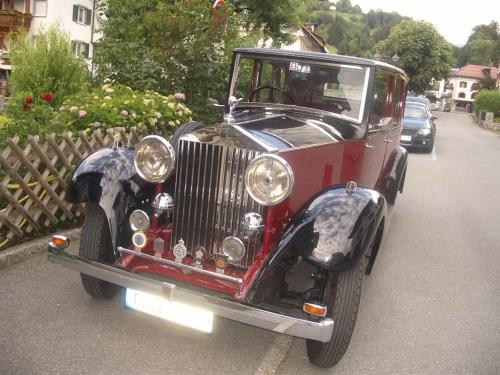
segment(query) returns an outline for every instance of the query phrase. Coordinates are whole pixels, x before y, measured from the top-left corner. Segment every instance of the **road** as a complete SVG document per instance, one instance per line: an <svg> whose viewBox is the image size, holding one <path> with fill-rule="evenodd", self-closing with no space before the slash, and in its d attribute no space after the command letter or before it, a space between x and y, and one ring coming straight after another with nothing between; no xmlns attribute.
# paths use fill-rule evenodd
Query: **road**
<svg viewBox="0 0 500 375"><path fill-rule="evenodd" d="M305 356L305 342L222 319L216 320L214 333L209 336L178 327L122 308L120 298L104 302L91 300L82 290L78 275L48 262L44 256L33 258L0 272L0 374L169 374L173 373L236 374L267 373L276 370L281 374L500 374L500 137L478 128L466 114L438 112L436 148L433 154L411 153L404 194L399 197L389 232L371 276L365 279L362 300L355 332L345 357L333 370L319 370L310 365Z"/></svg>

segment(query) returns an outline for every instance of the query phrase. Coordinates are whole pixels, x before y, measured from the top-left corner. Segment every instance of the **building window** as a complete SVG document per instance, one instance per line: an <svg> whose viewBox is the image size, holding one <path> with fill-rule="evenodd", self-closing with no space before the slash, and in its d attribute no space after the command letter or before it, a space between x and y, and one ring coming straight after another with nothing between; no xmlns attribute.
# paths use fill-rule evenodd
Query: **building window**
<svg viewBox="0 0 500 375"><path fill-rule="evenodd" d="M92 11L82 6L77 5L73 5L73 21L80 24L89 25L91 24L92 16Z"/></svg>
<svg viewBox="0 0 500 375"><path fill-rule="evenodd" d="M475 92L471 94L471 99L474 100L476 96L477 92Z"/></svg>
<svg viewBox="0 0 500 375"><path fill-rule="evenodd" d="M478 83L476 82L474 83L473 83L471 87L471 91L474 91L478 90Z"/></svg>
<svg viewBox="0 0 500 375"><path fill-rule="evenodd" d="M464 99L466 97L465 93L461 92L458 94L458 98L460 98Z"/></svg>
<svg viewBox="0 0 500 375"><path fill-rule="evenodd" d="M89 57L89 43L84 42L80 41L72 41L73 48L77 57L83 56L86 59L90 58Z"/></svg>
<svg viewBox="0 0 500 375"><path fill-rule="evenodd" d="M26 12L25 11L25 0L14 0L13 3L13 8L18 11L22 13Z"/></svg>
<svg viewBox="0 0 500 375"><path fill-rule="evenodd" d="M467 88L467 82L463 81L461 81L459 85L460 88Z"/></svg>
<svg viewBox="0 0 500 375"><path fill-rule="evenodd" d="M47 15L47 0L35 0L34 3L34 11L33 16L40 17L46 17Z"/></svg>

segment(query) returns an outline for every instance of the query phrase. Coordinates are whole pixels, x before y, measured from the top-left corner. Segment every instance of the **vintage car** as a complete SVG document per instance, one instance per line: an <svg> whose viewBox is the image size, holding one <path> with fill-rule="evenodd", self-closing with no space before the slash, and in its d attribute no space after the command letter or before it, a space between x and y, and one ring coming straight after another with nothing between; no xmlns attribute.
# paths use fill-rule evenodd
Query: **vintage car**
<svg viewBox="0 0 500 375"><path fill-rule="evenodd" d="M337 55L264 49L237 49L234 53L223 120L213 126L191 123L178 128L170 140L155 135L145 136L134 149L125 146L101 149L81 162L72 175L67 192L67 202L87 203L78 256L69 252L67 238L57 235L49 245L49 259L81 273L83 288L94 298L110 298L123 286L126 306L210 333L214 315L285 334L307 339L307 351L310 361L320 367L334 366L345 353L353 332L359 305L363 275L371 273L383 236L387 232L393 206L403 187L407 165L407 152L399 144L408 78L401 69L377 61Z"/></svg>

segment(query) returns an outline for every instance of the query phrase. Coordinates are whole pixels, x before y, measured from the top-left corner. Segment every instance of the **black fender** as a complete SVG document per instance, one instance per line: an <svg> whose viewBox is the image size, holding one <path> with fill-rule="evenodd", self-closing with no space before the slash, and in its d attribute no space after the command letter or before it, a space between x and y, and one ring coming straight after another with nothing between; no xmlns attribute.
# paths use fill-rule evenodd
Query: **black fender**
<svg viewBox="0 0 500 375"><path fill-rule="evenodd" d="M260 285L271 279L273 274L279 273L287 259L300 259L321 270L332 271L342 271L352 268L366 252L374 239L380 224L387 213L387 205L385 197L375 190L359 188L348 194L344 186L337 186L324 191L318 195L297 214L288 227L274 251L264 264L256 278L252 288L254 293L259 289Z"/></svg>
<svg viewBox="0 0 500 375"><path fill-rule="evenodd" d="M106 215L111 235L112 242L114 250L119 243L123 229L128 227L125 222L129 211L138 204L138 194L148 184L137 175L133 162L134 150L129 148L104 148L92 154L80 162L71 176L66 191L66 200L71 203L95 203L102 207Z"/></svg>
<svg viewBox="0 0 500 375"><path fill-rule="evenodd" d="M388 203L392 205L396 202L396 198L398 194L398 191L403 192L404 177L407 165L408 165L408 151L400 145L390 156L386 164L385 170L382 174L383 181L378 185L379 190L383 191Z"/></svg>

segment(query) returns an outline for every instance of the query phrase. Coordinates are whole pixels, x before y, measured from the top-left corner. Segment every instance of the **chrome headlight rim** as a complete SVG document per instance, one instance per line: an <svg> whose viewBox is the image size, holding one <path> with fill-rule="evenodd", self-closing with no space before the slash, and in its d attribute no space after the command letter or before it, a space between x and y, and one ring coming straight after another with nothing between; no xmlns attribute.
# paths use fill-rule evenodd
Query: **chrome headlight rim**
<svg viewBox="0 0 500 375"><path fill-rule="evenodd" d="M135 232L139 231L143 232L147 232L151 224L149 216L145 211L139 209L135 209L129 216L129 225L131 229ZM141 215L144 220L144 225L138 226L136 222L134 220L134 216L138 216L136 215Z"/></svg>
<svg viewBox="0 0 500 375"><path fill-rule="evenodd" d="M273 154L262 154L253 159L246 168L244 176L244 181L246 190L252 199L253 199L259 204L265 206L274 206L279 204L286 200L292 193L294 189L295 185L294 173L291 167L287 161L283 158L277 155ZM263 159L271 159L281 164L284 168L290 180L290 186L286 194L285 194L279 199L270 202L262 199L255 195L250 187L249 176L250 172L255 165Z"/></svg>
<svg viewBox="0 0 500 375"><path fill-rule="evenodd" d="M173 172L175 168L176 160L176 156L175 151L172 145L164 138L160 136L154 135L150 135L141 139L135 148L134 157L134 166L139 176L146 181L153 183L163 183L170 177ZM171 159L171 164L167 172L162 175L155 178L150 176L145 175L143 171L140 169L138 160L137 159L138 150L140 150L140 147L152 140L159 142L168 152Z"/></svg>

